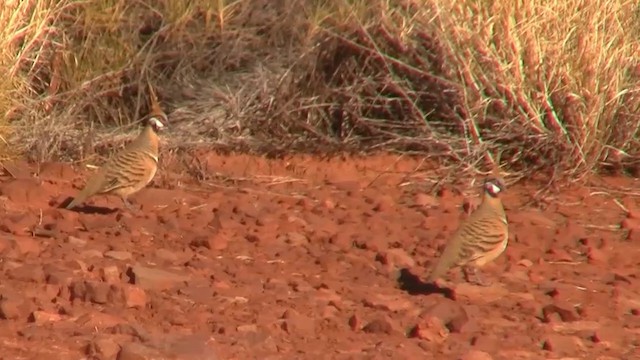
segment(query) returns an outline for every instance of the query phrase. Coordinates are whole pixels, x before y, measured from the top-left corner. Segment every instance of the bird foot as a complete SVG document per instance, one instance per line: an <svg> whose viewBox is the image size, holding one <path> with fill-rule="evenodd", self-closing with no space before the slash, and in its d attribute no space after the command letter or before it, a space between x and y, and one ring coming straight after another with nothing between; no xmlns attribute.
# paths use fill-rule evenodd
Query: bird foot
<svg viewBox="0 0 640 360"><path fill-rule="evenodd" d="M128 211L132 212L136 210L134 207L128 200L123 198L123 202L124 206Z"/></svg>
<svg viewBox="0 0 640 360"><path fill-rule="evenodd" d="M485 277L474 267L464 267L463 270L464 276L466 281L473 284L484 287L492 286L493 282Z"/></svg>

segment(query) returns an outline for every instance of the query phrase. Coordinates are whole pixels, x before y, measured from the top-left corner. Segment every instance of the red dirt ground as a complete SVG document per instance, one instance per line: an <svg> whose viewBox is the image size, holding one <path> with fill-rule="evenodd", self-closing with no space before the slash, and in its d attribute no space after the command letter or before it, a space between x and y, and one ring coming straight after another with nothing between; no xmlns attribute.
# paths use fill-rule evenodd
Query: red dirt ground
<svg viewBox="0 0 640 360"><path fill-rule="evenodd" d="M483 273L494 285L482 288L465 283L459 270L452 270L437 289L421 283L430 262L464 215L463 200L478 193L469 182L449 185L429 196L431 172L417 169L421 161L391 156L325 160L302 157L280 160L202 153L186 160L165 160L152 185L130 198L138 210L105 211L122 207L118 197L97 196L89 200L87 208L71 211L57 208L83 184L88 171L76 172L70 165L44 164L16 178L5 176L1 180L0 261L0 359L466 359L640 359L640 224L637 197L620 189L639 188L634 179L610 178L600 180L600 187L566 188L539 201L531 201L539 186L515 183L502 197L510 221L511 241L505 253ZM631 210L627 215L615 200Z"/></svg>

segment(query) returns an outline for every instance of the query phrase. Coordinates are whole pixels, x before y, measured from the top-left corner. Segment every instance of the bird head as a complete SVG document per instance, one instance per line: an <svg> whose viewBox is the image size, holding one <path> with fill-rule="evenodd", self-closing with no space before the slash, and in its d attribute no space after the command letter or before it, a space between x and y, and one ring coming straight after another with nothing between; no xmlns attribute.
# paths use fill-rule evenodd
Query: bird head
<svg viewBox="0 0 640 360"><path fill-rule="evenodd" d="M498 176L491 176L486 178L483 185L485 193L492 197L497 197L502 192L506 190L506 186L505 182L503 178Z"/></svg>

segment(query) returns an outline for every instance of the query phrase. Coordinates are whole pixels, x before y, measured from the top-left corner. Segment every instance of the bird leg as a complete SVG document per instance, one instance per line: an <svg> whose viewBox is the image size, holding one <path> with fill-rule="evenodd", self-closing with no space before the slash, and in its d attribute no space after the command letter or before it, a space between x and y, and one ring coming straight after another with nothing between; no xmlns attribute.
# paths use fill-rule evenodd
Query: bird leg
<svg viewBox="0 0 640 360"><path fill-rule="evenodd" d="M485 277L481 275L477 268L473 266L466 266L462 268L465 279L468 282L480 286L487 287L493 283Z"/></svg>
<svg viewBox="0 0 640 360"><path fill-rule="evenodd" d="M126 208L130 211L133 211L134 209L132 205L126 197L122 197L123 203Z"/></svg>

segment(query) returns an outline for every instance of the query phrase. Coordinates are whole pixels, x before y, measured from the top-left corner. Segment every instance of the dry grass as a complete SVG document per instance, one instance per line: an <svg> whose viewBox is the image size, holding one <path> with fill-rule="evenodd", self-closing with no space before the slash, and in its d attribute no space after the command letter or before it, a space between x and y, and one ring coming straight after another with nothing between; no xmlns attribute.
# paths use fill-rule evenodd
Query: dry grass
<svg viewBox="0 0 640 360"><path fill-rule="evenodd" d="M0 9L1 39L0 68L10 81L0 83L0 113L6 114L0 133L7 140L6 155L24 154L35 160L84 160L122 142L147 109L146 79L155 85L171 121L169 147L186 148L202 145L272 154L300 151L328 152L388 150L417 153L451 166L456 172L479 169L486 151L500 152L505 170L524 176L542 173L555 180L584 178L595 170L637 171L640 157L639 77L640 13L637 2L624 0L558 1L542 4L529 0L514 2L419 0L296 0L176 1L162 0L12 1Z"/></svg>

